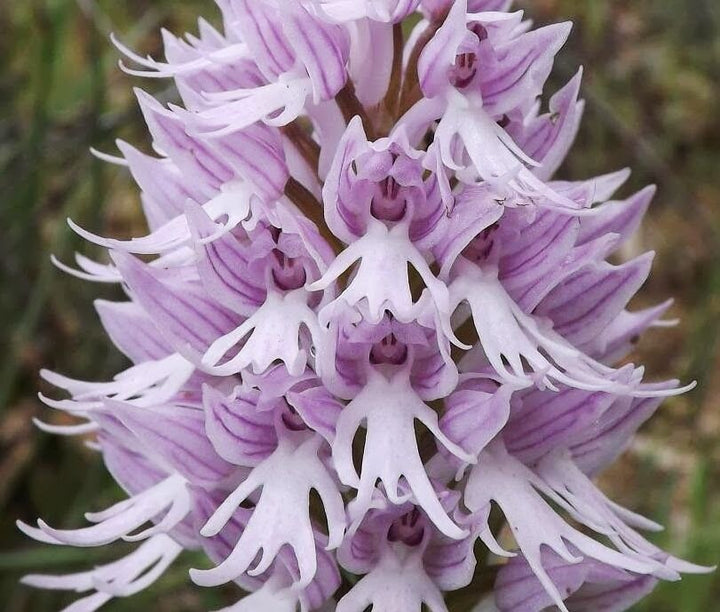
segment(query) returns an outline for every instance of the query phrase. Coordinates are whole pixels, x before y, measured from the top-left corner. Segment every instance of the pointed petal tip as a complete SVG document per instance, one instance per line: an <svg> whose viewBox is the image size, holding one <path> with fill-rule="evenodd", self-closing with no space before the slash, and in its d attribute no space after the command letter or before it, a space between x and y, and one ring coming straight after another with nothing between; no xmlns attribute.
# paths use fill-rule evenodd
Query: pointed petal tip
<svg viewBox="0 0 720 612"><path fill-rule="evenodd" d="M567 21L561 22L554 24L558 30L562 32L565 36L569 36L570 33L574 27L574 23L569 20Z"/></svg>
<svg viewBox="0 0 720 612"><path fill-rule="evenodd" d="M54 384L53 381L58 379L59 375L51 370L45 368L41 368L38 373L41 379L51 384ZM45 397L41 392L38 396Z"/></svg>
<svg viewBox="0 0 720 612"><path fill-rule="evenodd" d="M20 520L16 520L16 527L25 535L37 541L44 543L58 545L65 544L42 529L43 525L47 526L43 521L39 520L37 521L38 527L34 527Z"/></svg>
<svg viewBox="0 0 720 612"><path fill-rule="evenodd" d="M94 147L90 147L89 150L91 155L100 160L114 165L128 167L128 162L122 157L103 152L99 150Z"/></svg>
<svg viewBox="0 0 720 612"><path fill-rule="evenodd" d="M42 575L34 574L28 574L21 577L18 582L23 585L38 588L40 588L44 582Z"/></svg>
<svg viewBox="0 0 720 612"><path fill-rule="evenodd" d="M647 192L652 194L653 196L657 191L658 187L657 184L653 183L649 184L644 188L640 191L640 193Z"/></svg>
<svg viewBox="0 0 720 612"><path fill-rule="evenodd" d="M219 581L213 577L215 574L215 568L207 570L202 570L194 568L189 569L189 575L193 583L199 586L208 587L214 587L224 583L223 581Z"/></svg>

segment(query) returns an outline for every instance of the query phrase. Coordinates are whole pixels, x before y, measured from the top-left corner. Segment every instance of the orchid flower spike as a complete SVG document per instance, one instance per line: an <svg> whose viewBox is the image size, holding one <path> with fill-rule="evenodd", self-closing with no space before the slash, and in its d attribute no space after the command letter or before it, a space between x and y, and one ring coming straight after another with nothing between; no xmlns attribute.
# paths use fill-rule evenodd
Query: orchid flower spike
<svg viewBox="0 0 720 612"><path fill-rule="evenodd" d="M507 612L626 610L659 582L706 569L666 554L640 534L660 526L610 501L591 478L615 459L664 398L691 389L674 381L646 382L643 366L622 362L637 335L661 322L669 303L631 312L626 306L650 273L652 253L621 262L613 256L639 226L654 190L616 197L629 172L621 171L584 181L552 180L574 139L583 113L580 72L551 97L545 114L538 99L571 26L558 24L535 29L507 0L218 0L222 23L217 29L201 19L197 36L163 33L165 61L141 57L114 38L129 74L172 79L182 104L165 106L140 89L136 92L156 156L118 141L120 157L100 156L125 166L139 187L149 232L127 241L97 236L70 222L76 233L109 250L109 265L77 256L78 271L58 262L64 270L96 282L123 284L127 301L95 303L110 340L132 362L111 381L80 381L49 371L42 376L66 395L42 400L80 421L74 425L37 422L48 433L93 435L92 444L128 498L85 516L90 524L75 530L18 522L25 534L46 544L88 547L124 540L138 543L126 558L65 576L29 575L22 580L31 586L83 593L68 610L93 611L115 597L128 597L154 582L187 549L204 551L214 566L188 572L202 588L235 581L247 595L224 608L237 611L451 612L449 592L479 583L472 605ZM476 559L479 550L498 576L493 586L473 578L489 569ZM501 522L514 537L499 539Z"/></svg>

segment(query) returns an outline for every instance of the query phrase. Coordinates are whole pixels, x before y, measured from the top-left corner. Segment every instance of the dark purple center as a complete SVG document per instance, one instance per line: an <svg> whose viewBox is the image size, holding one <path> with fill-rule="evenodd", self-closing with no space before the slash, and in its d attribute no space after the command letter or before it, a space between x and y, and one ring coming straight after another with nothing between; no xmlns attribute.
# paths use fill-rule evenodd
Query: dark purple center
<svg viewBox="0 0 720 612"><path fill-rule="evenodd" d="M414 509L394 521L389 529L387 537L390 542L401 542L408 546L413 547L418 545L422 542L424 534L424 525L421 520L421 515L418 509Z"/></svg>
<svg viewBox="0 0 720 612"><path fill-rule="evenodd" d="M399 365L405 362L407 355L407 345L398 341L394 334L390 334L379 342L375 343L371 350L370 359L373 364L384 364Z"/></svg>
<svg viewBox="0 0 720 612"><path fill-rule="evenodd" d="M405 215L407 207L406 200L403 194L403 187L392 177L390 176L377 184L376 189L371 202L371 214L380 221L399 221Z"/></svg>
<svg viewBox="0 0 720 612"><path fill-rule="evenodd" d="M277 287L287 291L297 289L305 285L307 275L304 267L299 259L295 258L289 258L283 253L277 249L272 251L274 259L272 270L272 275Z"/></svg>
<svg viewBox="0 0 720 612"><path fill-rule="evenodd" d="M498 227L497 223L486 228L469 243L462 254L468 259L475 262L481 262L487 259L494 245L494 234Z"/></svg>
<svg viewBox="0 0 720 612"><path fill-rule="evenodd" d="M305 423L295 409L288 405L289 410L283 413L281 418L285 426L291 431L302 431L308 428Z"/></svg>
<svg viewBox="0 0 720 612"><path fill-rule="evenodd" d="M460 89L467 87L473 80L477 73L478 61L476 51L460 53L456 56L454 65L451 72L451 81L454 86ZM470 25L469 30L478 37L479 44L489 36L484 26L477 22Z"/></svg>

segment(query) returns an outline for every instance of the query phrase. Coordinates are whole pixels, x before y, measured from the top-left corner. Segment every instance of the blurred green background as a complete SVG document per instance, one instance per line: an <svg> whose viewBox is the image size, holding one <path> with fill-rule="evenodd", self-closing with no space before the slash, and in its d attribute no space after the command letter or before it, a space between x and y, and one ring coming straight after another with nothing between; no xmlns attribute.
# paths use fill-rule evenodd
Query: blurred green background
<svg viewBox="0 0 720 612"><path fill-rule="evenodd" d="M24 572L72 572L119 556L121 547L96 551L36 546L14 529L15 517L31 522L39 515L64 528L80 525L84 510L98 509L121 496L92 452L77 440L55 438L33 430L32 416L62 423L62 416L42 408L35 395L42 387L36 371L43 366L85 379L107 379L125 365L103 336L91 304L94 297L118 298L117 289L85 283L54 270L47 257L51 253L70 263L74 251L100 256L72 234L63 221L68 215L93 232L121 237L142 233L137 192L124 171L91 158L88 147L112 152L116 136L147 148L147 138L130 89L136 84L172 101L168 83L130 78L117 69L118 54L107 40L111 31L138 51L161 57L159 30L192 31L197 14L216 20L217 10L211 0L5 0L0 3L0 503L0 607L7 612L56 610L74 597L34 591L16 584ZM698 379L699 389L666 402L621 461L602 476L604 488L618 501L668 526L653 539L673 552L700 563L715 564L720 556L720 279L720 3L716 0L527 0L521 3L538 23L570 19L576 22L572 37L558 61L552 85L566 81L581 63L585 68L586 115L577 144L561 174L573 180L631 165L635 172L625 192L655 182L660 190L643 228L624 256L656 249L655 273L633 305L640 307L675 296L673 315L682 319L676 328L651 331L640 343L633 357L647 363L650 377ZM107 610L200 610L217 608L232 602L232 592L189 587L181 563L158 584L136 598L111 602ZM720 609L720 573L660 586L637 610L641 612L707 612Z"/></svg>

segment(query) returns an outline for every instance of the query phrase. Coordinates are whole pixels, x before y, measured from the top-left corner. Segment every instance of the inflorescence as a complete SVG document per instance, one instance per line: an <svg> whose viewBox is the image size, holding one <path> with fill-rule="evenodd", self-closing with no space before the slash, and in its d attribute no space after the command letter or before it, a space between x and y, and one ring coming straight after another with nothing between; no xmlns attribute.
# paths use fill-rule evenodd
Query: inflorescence
<svg viewBox="0 0 720 612"><path fill-rule="evenodd" d="M475 599L503 612L626 610L660 580L703 569L665 554L637 532L660 526L608 500L590 479L618 456L665 396L684 392L677 382L645 383L643 368L623 361L639 333L662 322L668 303L635 312L625 306L649 275L652 253L616 265L607 261L636 230L654 192L649 187L625 199L611 199L629 175L625 170L579 182L550 180L570 148L583 112L579 72L541 108L540 94L571 27L565 23L535 29L505 0L220 0L222 32L201 19L198 36L163 33L166 62L138 56L119 42L129 74L174 79L183 106L164 106L142 90L136 92L157 156L118 141L121 157L103 157L127 167L140 188L150 234L127 241L100 238L73 224L77 233L109 250L109 265L78 257L79 269L63 268L85 279L124 285L129 301L95 303L110 339L134 364L109 382L84 382L46 371L43 377L70 397L43 401L84 421L75 426L39 425L53 433L86 435L129 498L102 511L86 514L89 526L73 530L19 524L30 537L54 545L99 546L119 540L139 542L133 553L113 563L68 576L26 576L28 585L85 593L68 611L93 611L114 597L130 596L156 581L184 550L203 550L215 567L189 570L192 581L206 588L234 581L248 594L227 611L395 612L447 611L444 593L477 584Z"/></svg>

